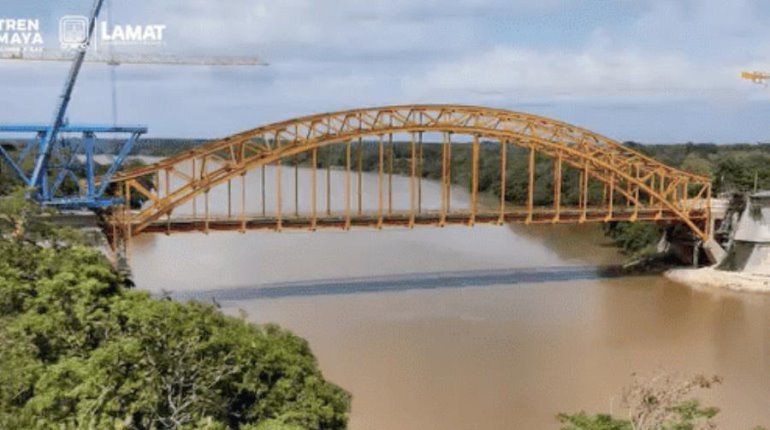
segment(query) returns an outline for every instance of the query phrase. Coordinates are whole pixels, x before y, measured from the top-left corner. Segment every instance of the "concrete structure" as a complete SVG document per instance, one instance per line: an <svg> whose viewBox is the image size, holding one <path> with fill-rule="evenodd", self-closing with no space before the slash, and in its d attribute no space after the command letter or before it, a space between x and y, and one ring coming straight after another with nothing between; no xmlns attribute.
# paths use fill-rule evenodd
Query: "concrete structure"
<svg viewBox="0 0 770 430"><path fill-rule="evenodd" d="M718 270L733 272L741 272L770 275L770 191L763 191L749 197L746 208L740 217L732 237L732 243L725 258L716 266Z"/></svg>

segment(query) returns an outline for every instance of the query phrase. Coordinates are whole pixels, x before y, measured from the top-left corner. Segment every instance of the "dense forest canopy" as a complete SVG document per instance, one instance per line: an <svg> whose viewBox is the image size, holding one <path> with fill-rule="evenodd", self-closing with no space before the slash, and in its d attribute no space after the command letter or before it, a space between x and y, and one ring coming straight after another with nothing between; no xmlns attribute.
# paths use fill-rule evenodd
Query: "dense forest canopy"
<svg viewBox="0 0 770 430"><path fill-rule="evenodd" d="M259 430L276 429L346 429L351 395L324 379L306 341L274 325L256 325L225 315L211 305L152 298L146 293L125 287L126 281L99 251L83 244L77 232L52 226L36 204L26 201L22 190L0 198L0 428L5 429L225 429Z"/></svg>

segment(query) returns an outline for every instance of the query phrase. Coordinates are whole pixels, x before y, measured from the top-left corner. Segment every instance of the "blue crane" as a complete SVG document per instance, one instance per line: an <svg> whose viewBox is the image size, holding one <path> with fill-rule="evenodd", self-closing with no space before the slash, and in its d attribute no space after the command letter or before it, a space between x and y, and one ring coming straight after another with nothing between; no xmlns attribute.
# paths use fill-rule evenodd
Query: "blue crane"
<svg viewBox="0 0 770 430"><path fill-rule="evenodd" d="M230 57L155 55L136 55L96 54L87 56L88 48L94 37L96 22L105 0L95 0L87 24L84 29L82 43L77 45L74 54L70 52L10 53L0 53L0 60L53 61L66 61L72 63L50 125L0 125L0 134L34 134L32 138L19 148L15 157L0 144L0 157L26 186L35 189L30 195L44 205L68 208L100 208L123 202L120 198L105 197L112 175L120 168L136 142L148 129L143 126L115 126L116 111L114 69L118 64L137 64L209 66L267 66L259 57ZM112 67L112 107L113 126L71 125L65 122L66 113L79 72L84 62L106 63ZM105 171L97 178L94 157L97 150L97 135L111 135L109 152L116 155ZM82 135L77 139L68 139L63 136L74 134Z"/></svg>
<svg viewBox="0 0 770 430"><path fill-rule="evenodd" d="M140 136L147 132L147 128L140 126L97 126L65 124L65 117L75 84L93 36L97 18L105 0L95 0L91 10L83 41L76 47L71 66L50 125L0 125L0 133L10 133L16 135L24 133L33 133L35 137L27 141L14 156L0 144L0 156L18 177L29 187L34 189L32 196L42 204L67 208L95 208L109 206L116 203L118 199L104 197L112 175L117 171ZM128 135L128 139L112 140L122 143L106 172L96 181L94 159L97 134ZM80 133L83 138L71 140L61 137L66 133ZM26 167L34 154L34 161L31 170ZM68 188L63 186L68 179L74 185Z"/></svg>

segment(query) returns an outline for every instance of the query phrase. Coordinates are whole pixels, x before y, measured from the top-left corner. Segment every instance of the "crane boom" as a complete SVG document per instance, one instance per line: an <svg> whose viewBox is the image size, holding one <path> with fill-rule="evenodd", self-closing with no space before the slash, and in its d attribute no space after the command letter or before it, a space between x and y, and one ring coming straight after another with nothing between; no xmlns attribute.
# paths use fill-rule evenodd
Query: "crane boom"
<svg viewBox="0 0 770 430"><path fill-rule="evenodd" d="M751 81L755 83L761 84L765 84L770 78L770 74L768 73L756 71L750 72L745 72L745 71L741 73L740 78Z"/></svg>
<svg viewBox="0 0 770 430"><path fill-rule="evenodd" d="M29 186L36 187L45 184L45 181L41 181L42 174L45 172L45 168L51 153L52 148L57 136L58 132L64 121L64 117L80 70L93 35L97 18L103 4L104 0L95 0L90 14L85 39L81 45L76 49L76 53L66 81L50 127L45 136L41 144L33 170L29 178ZM42 194L43 199L48 199L47 190L43 187L38 192Z"/></svg>
<svg viewBox="0 0 770 430"><path fill-rule="evenodd" d="M82 61L86 63L100 63L112 65L131 64L152 65L150 64L165 65L220 66L267 66L268 64L258 57L234 56L192 56L137 54L87 54ZM56 51L44 51L40 53L0 52L0 60L33 61L56 62L72 62L75 58L72 54Z"/></svg>

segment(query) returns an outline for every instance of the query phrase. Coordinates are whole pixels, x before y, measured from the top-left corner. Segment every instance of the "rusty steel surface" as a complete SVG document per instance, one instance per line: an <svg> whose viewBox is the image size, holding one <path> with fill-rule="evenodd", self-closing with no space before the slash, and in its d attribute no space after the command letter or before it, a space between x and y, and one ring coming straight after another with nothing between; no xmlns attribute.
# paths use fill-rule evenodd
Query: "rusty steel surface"
<svg viewBox="0 0 770 430"><path fill-rule="evenodd" d="M113 180L126 202L137 192L146 200L141 208L132 210L126 206L113 212L110 219L114 236L127 238L145 232L231 230L305 228L368 226L378 228L388 225L400 226L519 222L526 223L570 223L620 221L668 221L683 223L701 240L709 239L711 183L708 178L677 170L596 133L548 118L505 110L455 105L407 105L353 110L313 115L263 126L218 140L147 166L118 174ZM423 149L423 133L442 133L441 148L440 205L438 211L424 211L422 207ZM499 207L492 211L478 205L479 143L480 139L500 145ZM325 160L325 204L316 196L317 175L324 167L317 150L330 145L344 145L344 212L331 213L330 160ZM451 193L453 136L467 136L471 146L470 179L470 208L452 208ZM508 150L511 146L527 150L528 183L524 208L513 208L505 201L507 164L512 160ZM394 134L409 135L408 147L409 209L395 210L393 206ZM377 145L377 207L375 211L363 211L361 204L362 139ZM535 207L533 196L536 177L535 156L551 158L553 164L553 205L549 208ZM245 173L262 168L262 214L247 214L245 208ZM300 213L297 186L297 155L308 153L312 189L308 213ZM562 207L561 184L564 166L580 172L578 207ZM278 189L274 213L265 213L264 166L275 165L275 185ZM227 217L210 215L208 193L216 186L227 186ZM294 206L283 207L280 169L294 169ZM604 191L601 205L590 206L588 201L589 181L602 183ZM235 179L241 182L240 205L233 210L231 184ZM174 209L189 202L193 205L193 217L171 216ZM204 200L203 215L197 206L202 195ZM353 189L359 193L354 204Z"/></svg>

